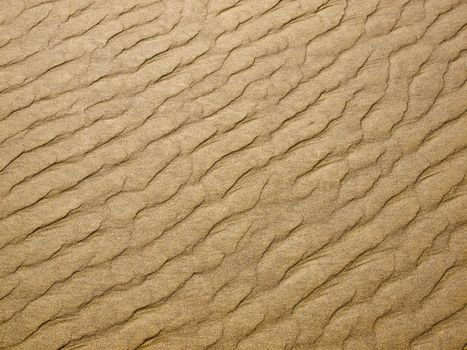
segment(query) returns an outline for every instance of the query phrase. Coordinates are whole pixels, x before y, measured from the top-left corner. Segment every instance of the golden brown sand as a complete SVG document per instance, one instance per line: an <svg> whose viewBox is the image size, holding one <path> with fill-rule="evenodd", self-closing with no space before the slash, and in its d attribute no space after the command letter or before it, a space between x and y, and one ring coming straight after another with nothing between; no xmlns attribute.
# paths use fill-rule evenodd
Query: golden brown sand
<svg viewBox="0 0 467 350"><path fill-rule="evenodd" d="M467 190L467 0L0 0L0 349L48 350L55 349L125 350L129 349L192 350L204 349L285 350L295 349L416 350L465 349L467 341Z"/></svg>

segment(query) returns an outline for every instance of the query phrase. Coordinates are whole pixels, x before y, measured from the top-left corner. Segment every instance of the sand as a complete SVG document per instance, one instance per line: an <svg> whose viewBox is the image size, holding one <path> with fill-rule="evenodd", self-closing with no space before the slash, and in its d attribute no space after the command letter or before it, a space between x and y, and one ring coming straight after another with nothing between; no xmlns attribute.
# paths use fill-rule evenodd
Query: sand
<svg viewBox="0 0 467 350"><path fill-rule="evenodd" d="M467 340L467 2L462 0L0 0L0 349L31 350L72 349L120 350L137 349L222 349L261 350L292 349L419 350L466 349Z"/></svg>

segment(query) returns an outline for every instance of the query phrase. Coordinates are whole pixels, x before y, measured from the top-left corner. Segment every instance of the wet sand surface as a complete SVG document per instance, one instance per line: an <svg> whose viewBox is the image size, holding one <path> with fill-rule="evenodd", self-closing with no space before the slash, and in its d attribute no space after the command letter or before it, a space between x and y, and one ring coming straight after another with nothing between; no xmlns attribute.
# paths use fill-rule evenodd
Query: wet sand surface
<svg viewBox="0 0 467 350"><path fill-rule="evenodd" d="M124 350L129 349L265 349L413 349L420 350L465 349L467 341L467 181L467 2L462 0L0 0L0 349L31 350L68 349Z"/></svg>

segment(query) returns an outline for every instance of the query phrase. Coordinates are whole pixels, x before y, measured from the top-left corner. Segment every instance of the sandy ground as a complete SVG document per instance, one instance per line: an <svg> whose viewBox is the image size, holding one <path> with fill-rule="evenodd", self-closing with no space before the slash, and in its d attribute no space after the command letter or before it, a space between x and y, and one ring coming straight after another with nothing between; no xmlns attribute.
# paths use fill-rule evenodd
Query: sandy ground
<svg viewBox="0 0 467 350"><path fill-rule="evenodd" d="M191 350L206 349L274 350L278 349L433 350L467 349L467 83L467 0L0 0L0 349L37 350L66 349L124 350L131 349Z"/></svg>

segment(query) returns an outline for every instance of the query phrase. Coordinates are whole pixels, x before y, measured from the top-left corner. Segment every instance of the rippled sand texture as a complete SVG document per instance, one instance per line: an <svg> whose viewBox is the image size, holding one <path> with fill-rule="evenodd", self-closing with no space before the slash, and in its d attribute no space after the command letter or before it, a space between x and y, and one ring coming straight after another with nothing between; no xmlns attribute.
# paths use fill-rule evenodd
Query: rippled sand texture
<svg viewBox="0 0 467 350"><path fill-rule="evenodd" d="M262 350L291 349L419 350L466 349L467 337L467 0L0 0L0 349L29 350L73 349L114 350L145 349L175 350L220 349Z"/></svg>

